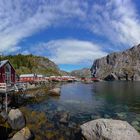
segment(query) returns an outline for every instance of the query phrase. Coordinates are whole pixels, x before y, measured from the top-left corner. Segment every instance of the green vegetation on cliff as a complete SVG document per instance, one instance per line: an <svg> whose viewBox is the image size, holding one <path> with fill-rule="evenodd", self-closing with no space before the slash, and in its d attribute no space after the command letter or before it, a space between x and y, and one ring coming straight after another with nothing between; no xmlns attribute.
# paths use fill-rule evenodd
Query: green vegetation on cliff
<svg viewBox="0 0 140 140"><path fill-rule="evenodd" d="M57 65L53 62L48 59L49 58L39 56L35 56L31 54L29 55L25 55L19 54L17 55L13 55L3 56L2 55L1 60L5 60L5 59L9 60L14 67L17 73L17 74L34 73L48 75L48 76L51 75L60 75L60 71Z"/></svg>

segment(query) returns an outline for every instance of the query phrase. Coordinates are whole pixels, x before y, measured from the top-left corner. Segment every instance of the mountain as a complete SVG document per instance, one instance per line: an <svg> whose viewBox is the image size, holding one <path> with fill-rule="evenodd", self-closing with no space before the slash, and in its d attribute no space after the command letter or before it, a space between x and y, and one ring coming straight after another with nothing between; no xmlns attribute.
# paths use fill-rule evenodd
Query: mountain
<svg viewBox="0 0 140 140"><path fill-rule="evenodd" d="M82 68L84 69L76 70L75 70L71 72L71 76L82 77L91 77L91 73L89 68Z"/></svg>
<svg viewBox="0 0 140 140"><path fill-rule="evenodd" d="M71 73L61 70L60 71L60 75L67 76L71 75L69 74Z"/></svg>
<svg viewBox="0 0 140 140"><path fill-rule="evenodd" d="M57 65L53 62L48 59L49 58L39 56L35 56L31 54L32 55L23 55L19 54L17 55L12 55L6 56L2 56L1 59L2 60L8 59L14 67L18 75L19 74L32 73L43 74L48 76L53 75L61 75L61 72Z"/></svg>
<svg viewBox="0 0 140 140"><path fill-rule="evenodd" d="M91 70L96 76L97 77L102 79L106 79L110 78L122 80L140 80L140 43L139 45L132 47L132 48L122 52L114 53L107 55L107 56L100 59L95 60L92 66Z"/></svg>

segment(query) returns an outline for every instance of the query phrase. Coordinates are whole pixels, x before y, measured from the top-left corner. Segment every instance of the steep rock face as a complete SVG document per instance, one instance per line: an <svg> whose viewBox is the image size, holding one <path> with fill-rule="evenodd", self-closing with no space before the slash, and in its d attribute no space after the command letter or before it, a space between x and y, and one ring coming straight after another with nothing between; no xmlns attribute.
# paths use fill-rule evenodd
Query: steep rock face
<svg viewBox="0 0 140 140"><path fill-rule="evenodd" d="M93 64L91 69L92 73L96 75L96 77L103 79L105 79L108 75L113 74L114 74L119 78L117 79L124 80L135 80L139 81L140 79L140 44L136 46L123 52L118 53L114 53L107 55L107 56L100 59L95 60Z"/></svg>
<svg viewBox="0 0 140 140"><path fill-rule="evenodd" d="M84 69L76 70L75 70L71 72L71 76L82 77L91 77L91 74L90 69L86 68L82 68Z"/></svg>

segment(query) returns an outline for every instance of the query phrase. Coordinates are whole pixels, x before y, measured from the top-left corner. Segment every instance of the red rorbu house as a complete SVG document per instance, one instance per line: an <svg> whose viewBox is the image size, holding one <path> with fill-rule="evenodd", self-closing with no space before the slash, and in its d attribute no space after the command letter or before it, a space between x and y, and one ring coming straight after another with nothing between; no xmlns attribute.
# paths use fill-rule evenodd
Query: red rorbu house
<svg viewBox="0 0 140 140"><path fill-rule="evenodd" d="M37 81L45 81L45 77L44 76L40 74L41 75L37 75Z"/></svg>
<svg viewBox="0 0 140 140"><path fill-rule="evenodd" d="M0 61L0 83L4 83L9 84L17 82L16 81L16 73L14 68L8 60L2 60L4 61Z"/></svg>
<svg viewBox="0 0 140 140"><path fill-rule="evenodd" d="M20 76L20 81L23 82L34 82L35 81L37 76L35 75L37 74L23 74L21 75Z"/></svg>

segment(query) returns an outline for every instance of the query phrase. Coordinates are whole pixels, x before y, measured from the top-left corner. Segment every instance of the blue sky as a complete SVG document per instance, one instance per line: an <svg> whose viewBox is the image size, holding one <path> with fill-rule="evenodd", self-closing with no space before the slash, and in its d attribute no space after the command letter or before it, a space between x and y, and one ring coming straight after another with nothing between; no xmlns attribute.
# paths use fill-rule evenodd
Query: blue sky
<svg viewBox="0 0 140 140"><path fill-rule="evenodd" d="M85 67L90 67L95 59L105 56L109 53L118 51L122 51L140 43L140 12L139 10L140 4L139 0L70 0L29 0L6 0L0 0L0 40L1 44L0 46L0 50L4 55L11 54L16 54L21 53L25 55L30 54L38 55L47 57L53 61L58 64L61 69L68 71Z"/></svg>

